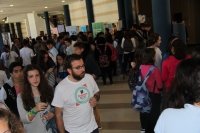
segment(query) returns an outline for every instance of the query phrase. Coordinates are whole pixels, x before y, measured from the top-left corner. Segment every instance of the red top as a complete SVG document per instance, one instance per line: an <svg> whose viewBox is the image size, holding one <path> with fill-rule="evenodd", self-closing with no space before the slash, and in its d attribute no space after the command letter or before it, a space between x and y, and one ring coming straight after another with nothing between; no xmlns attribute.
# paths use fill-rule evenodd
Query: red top
<svg viewBox="0 0 200 133"><path fill-rule="evenodd" d="M154 88L154 84L156 80L156 84L154 93L160 93L158 89L158 88L162 88L163 87L162 84L161 77L158 67L155 67L155 68L151 74L146 82L146 87L148 88L149 92L153 92ZM141 65L141 72L142 80L144 80L144 78L148 72L152 65Z"/></svg>
<svg viewBox="0 0 200 133"><path fill-rule="evenodd" d="M178 65L182 60L177 60L174 56L170 56L164 60L162 64L162 72L161 76L162 80L165 84L166 91L168 91L171 86L173 80L175 76L176 70L176 69ZM188 55L187 54L186 59L192 57Z"/></svg>

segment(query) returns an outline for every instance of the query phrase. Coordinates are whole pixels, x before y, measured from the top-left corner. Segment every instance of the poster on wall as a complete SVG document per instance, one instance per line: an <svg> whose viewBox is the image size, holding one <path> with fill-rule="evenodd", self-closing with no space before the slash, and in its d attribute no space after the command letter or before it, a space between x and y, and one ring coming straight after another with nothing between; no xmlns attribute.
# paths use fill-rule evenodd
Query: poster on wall
<svg viewBox="0 0 200 133"><path fill-rule="evenodd" d="M52 28L52 34L57 34L57 36L59 36L58 29L56 28Z"/></svg>
<svg viewBox="0 0 200 133"><path fill-rule="evenodd" d="M85 26L80 26L80 31L85 32L87 32L87 27Z"/></svg>
<svg viewBox="0 0 200 133"><path fill-rule="evenodd" d="M9 45L10 47L10 49L12 45L10 33L8 32L3 32L2 35L3 45Z"/></svg>
<svg viewBox="0 0 200 133"><path fill-rule="evenodd" d="M147 22L146 21L146 15L140 14L139 13L138 18L139 24Z"/></svg>
<svg viewBox="0 0 200 133"><path fill-rule="evenodd" d="M77 35L78 31L77 30L77 26L67 26L66 29L67 32L69 32L70 36L73 35Z"/></svg>
<svg viewBox="0 0 200 133"><path fill-rule="evenodd" d="M104 23L102 22L98 22L96 23L92 23L92 25L93 37L96 37L96 34L100 32L104 32Z"/></svg>
<svg viewBox="0 0 200 133"><path fill-rule="evenodd" d="M109 32L111 33L113 30L113 24L111 23L112 24L108 24Z"/></svg>
<svg viewBox="0 0 200 133"><path fill-rule="evenodd" d="M65 32L65 26L63 25L57 25L58 33Z"/></svg>

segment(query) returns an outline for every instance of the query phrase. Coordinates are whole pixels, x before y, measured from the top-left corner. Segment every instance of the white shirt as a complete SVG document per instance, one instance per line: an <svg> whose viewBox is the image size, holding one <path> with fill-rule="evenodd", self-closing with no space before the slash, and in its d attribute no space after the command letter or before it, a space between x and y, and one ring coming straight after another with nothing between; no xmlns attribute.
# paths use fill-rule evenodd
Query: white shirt
<svg viewBox="0 0 200 133"><path fill-rule="evenodd" d="M55 57L55 59L58 53L57 49L54 47L48 51Z"/></svg>
<svg viewBox="0 0 200 133"><path fill-rule="evenodd" d="M200 119L200 108L197 107L190 104L186 104L185 103L184 108L178 109L174 109L170 108L163 111L158 120L154 130L155 132L156 133L200 133L200 125L199 127Z"/></svg>
<svg viewBox="0 0 200 133"><path fill-rule="evenodd" d="M99 89L96 83L91 75L87 74L86 73L84 78L78 82L74 82L70 81L67 77L60 82L57 86L55 90L54 98L52 104L52 105L56 107L63 108L63 119L66 132L67 131L71 133L90 133L97 128L97 125L94 116L93 112L93 108L90 106L89 99L94 96L95 93L99 92Z"/></svg>
<svg viewBox="0 0 200 133"><path fill-rule="evenodd" d="M1 59L3 62L5 67L8 68L9 68L9 67L11 63L16 61L16 59L18 56L18 54L16 52L12 51L8 52L10 53L3 52L1 55Z"/></svg>
<svg viewBox="0 0 200 133"><path fill-rule="evenodd" d="M66 50L67 55L72 55L74 52L73 46L71 45L67 47Z"/></svg>
<svg viewBox="0 0 200 133"><path fill-rule="evenodd" d="M5 84L8 79L6 74L5 71L1 70L0 71L0 87L1 87Z"/></svg>
<svg viewBox="0 0 200 133"><path fill-rule="evenodd" d="M20 57L22 58L23 62L23 66L27 66L27 65L31 64L31 57L35 56L34 55L33 50L27 47L22 47L24 48L20 49Z"/></svg>

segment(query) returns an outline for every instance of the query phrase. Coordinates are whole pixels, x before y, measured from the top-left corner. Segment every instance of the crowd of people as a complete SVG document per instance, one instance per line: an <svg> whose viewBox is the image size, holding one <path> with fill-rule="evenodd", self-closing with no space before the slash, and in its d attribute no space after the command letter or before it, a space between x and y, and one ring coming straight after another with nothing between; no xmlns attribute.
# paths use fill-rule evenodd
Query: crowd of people
<svg viewBox="0 0 200 133"><path fill-rule="evenodd" d="M171 133L179 131L184 133L192 131L196 133L200 131L198 124L199 120L197 119L200 112L200 97L199 99L200 87L199 79L200 65L197 60L200 59L200 48L194 49L192 57L186 53L186 46L184 42L174 36L170 37L165 53L163 55L159 47L161 44L161 36L156 33L152 33L150 24L142 24L140 28L134 25L129 29L110 32L108 28L104 28L106 32L100 32L93 38L92 32L84 33L80 32L76 35L71 35L67 32L60 33L58 37L55 33L51 37L43 36L39 36L35 39L26 38L21 42L16 38L11 48L7 45L3 46L4 51L1 55L0 74L0 100L10 112L0 109L0 123L8 124L2 130L14 133L77 133L98 133L102 126L96 105L100 98L99 90L96 81L102 79L103 85L107 85L107 76L110 85L114 84L113 76L117 74L117 68L119 68L122 79L127 79L128 71L139 70L143 81L152 66L155 66L146 83L146 84L152 104L151 112L140 112L141 133ZM12 120L23 124L11 124ZM19 126L17 130L15 126ZM182 123L177 125L176 123Z"/></svg>

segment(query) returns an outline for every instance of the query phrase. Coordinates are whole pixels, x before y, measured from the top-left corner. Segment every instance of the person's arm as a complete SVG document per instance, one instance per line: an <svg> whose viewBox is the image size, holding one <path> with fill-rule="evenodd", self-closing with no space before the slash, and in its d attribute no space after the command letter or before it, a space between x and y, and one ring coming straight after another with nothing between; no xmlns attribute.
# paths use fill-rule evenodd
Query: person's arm
<svg viewBox="0 0 200 133"><path fill-rule="evenodd" d="M124 42L125 41L124 36L121 43L121 48L123 48Z"/></svg>
<svg viewBox="0 0 200 133"><path fill-rule="evenodd" d="M94 96L90 98L89 102L91 107L95 107L97 103L100 99L100 96L99 89L94 79L90 79L92 80L93 88Z"/></svg>
<svg viewBox="0 0 200 133"><path fill-rule="evenodd" d="M5 102L5 101L7 98L7 94L4 88L5 87L1 87L0 92L0 99L4 104Z"/></svg>
<svg viewBox="0 0 200 133"><path fill-rule="evenodd" d="M161 75L159 70L157 66L154 71L156 83L156 86L158 89L162 89L163 87L162 80L161 79Z"/></svg>
<svg viewBox="0 0 200 133"><path fill-rule="evenodd" d="M168 78L169 73L167 67L168 63L167 59L165 59L162 64L162 71L161 76L162 82L166 82Z"/></svg>
<svg viewBox="0 0 200 133"><path fill-rule="evenodd" d="M4 71L3 76L3 83L5 84L6 83L8 79L6 73Z"/></svg>
<svg viewBox="0 0 200 133"><path fill-rule="evenodd" d="M58 107L55 107L55 117L57 126L59 133L65 133L64 124L62 114L62 108Z"/></svg>
<svg viewBox="0 0 200 133"><path fill-rule="evenodd" d="M94 79L100 75L101 73L100 67L98 65L94 59L89 55L89 57L88 55L86 59L85 60L85 64L87 65L88 69L89 69L93 72L92 73L91 75L92 75Z"/></svg>

